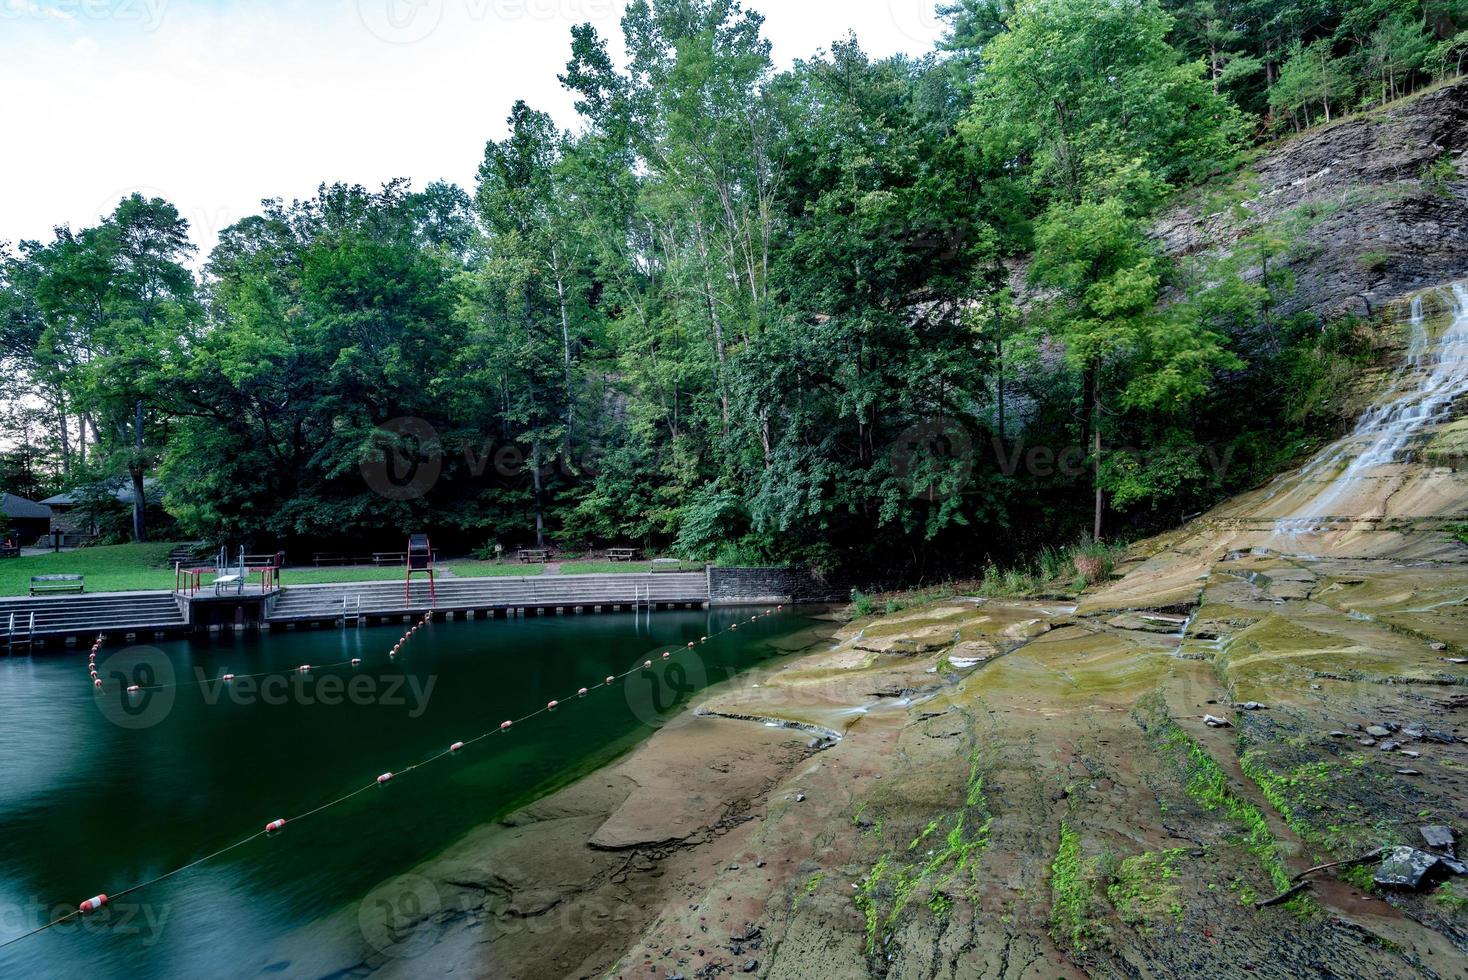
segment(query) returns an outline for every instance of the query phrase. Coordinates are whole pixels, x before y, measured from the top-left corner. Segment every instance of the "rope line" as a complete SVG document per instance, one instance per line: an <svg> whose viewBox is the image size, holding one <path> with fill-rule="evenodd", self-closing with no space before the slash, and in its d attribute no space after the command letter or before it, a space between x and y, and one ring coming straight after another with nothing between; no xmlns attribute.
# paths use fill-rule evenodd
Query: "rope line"
<svg viewBox="0 0 1468 980"><path fill-rule="evenodd" d="M488 730L418 762L399 770L390 770L384 774L390 780L431 764L494 735L506 733L515 726L551 712L553 706L559 707L590 693L612 687L616 683L659 662L666 663L674 657L737 629L737 622L684 647L665 650L659 659L647 659L619 674L615 674L517 718L505 721L499 727ZM112 894L103 893L104 904L164 881L260 839L272 837L271 827L280 827L309 818L341 804L386 782L380 778L295 816L283 820L181 866ZM0 942L0 950L37 935L63 923L83 916L84 910L80 908L13 938ZM394 651L402 650L418 629L432 623L431 612L406 632ZM92 648L89 670L95 674L95 655L106 635L100 634ZM783 609L782 604L750 617L750 623ZM291 673L278 670L232 676L238 678ZM319 666L310 665L308 670L328 669L350 664L352 660ZM165 685L140 689L150 690L203 682L189 684Z"/></svg>

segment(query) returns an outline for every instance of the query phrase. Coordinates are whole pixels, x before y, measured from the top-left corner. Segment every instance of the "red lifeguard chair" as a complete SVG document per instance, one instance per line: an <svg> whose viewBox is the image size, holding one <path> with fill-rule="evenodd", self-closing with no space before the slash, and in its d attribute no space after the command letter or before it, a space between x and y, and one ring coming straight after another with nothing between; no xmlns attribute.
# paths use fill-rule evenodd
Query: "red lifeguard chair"
<svg viewBox="0 0 1468 980"><path fill-rule="evenodd" d="M430 590L430 606L436 605L434 558L429 538L426 534L412 534L409 539L406 560L405 591L405 606L410 599L412 576L416 573L427 574Z"/></svg>

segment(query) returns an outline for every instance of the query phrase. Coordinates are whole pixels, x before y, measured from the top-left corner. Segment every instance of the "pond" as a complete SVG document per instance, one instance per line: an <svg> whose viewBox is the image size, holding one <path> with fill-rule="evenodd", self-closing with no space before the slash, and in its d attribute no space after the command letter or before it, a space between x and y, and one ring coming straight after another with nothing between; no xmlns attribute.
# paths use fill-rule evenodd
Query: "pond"
<svg viewBox="0 0 1468 980"><path fill-rule="evenodd" d="M395 659L387 655L404 626L199 639L100 652L101 694L92 690L84 652L0 659L0 821L0 943L21 935L102 892L115 898L103 914L70 920L0 949L0 975L180 977L257 975L263 953L281 936L361 900L375 885L432 857L473 829L611 759L651 732L697 690L781 655L778 642L813 625L802 615L785 611L751 622L749 608L437 623L424 626ZM543 707L553 698L564 702L490 738L472 739ZM293 818L281 832L249 839L276 818ZM200 864L124 895L118 893L205 858ZM294 818L355 791L356 795L303 819ZM606 677L634 671L607 688ZM365 951L343 950L344 964Z"/></svg>

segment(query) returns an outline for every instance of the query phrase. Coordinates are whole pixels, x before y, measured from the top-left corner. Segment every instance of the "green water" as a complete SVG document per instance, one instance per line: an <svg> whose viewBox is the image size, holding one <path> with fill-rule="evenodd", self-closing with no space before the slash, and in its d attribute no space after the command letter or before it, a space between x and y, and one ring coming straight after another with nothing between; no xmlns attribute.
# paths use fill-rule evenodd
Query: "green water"
<svg viewBox="0 0 1468 980"><path fill-rule="evenodd" d="M402 626L164 643L140 651L105 649L99 659L107 689L98 697L87 679L85 652L0 659L0 942L21 934L101 891L115 895L249 836L277 817L295 816L365 785L372 787L345 802L119 899L102 915L72 921L0 950L0 976L168 977L297 975L269 954L281 937L360 901L375 885L428 859L472 829L636 743L694 691L780 655L770 642L810 627L810 621L789 612L748 623L749 609L434 624L422 629L395 661L386 657ZM559 708L377 787L376 775L420 763L509 719L570 696ZM276 672L262 688L196 683L226 673ZM574 693L648 659L657 665L580 699ZM178 687L127 696L114 673L149 684L172 679ZM664 664L658 655L706 634L717 638ZM292 668L356 658L364 663L298 674ZM360 942L339 952L347 966L369 950ZM740 618L739 632L722 632Z"/></svg>

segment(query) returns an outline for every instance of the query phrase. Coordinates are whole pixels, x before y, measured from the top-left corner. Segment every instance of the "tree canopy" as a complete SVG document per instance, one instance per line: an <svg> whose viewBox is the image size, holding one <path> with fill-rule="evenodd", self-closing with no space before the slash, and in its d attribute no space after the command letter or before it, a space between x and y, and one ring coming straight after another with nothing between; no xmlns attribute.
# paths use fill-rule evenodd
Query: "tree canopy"
<svg viewBox="0 0 1468 980"><path fill-rule="evenodd" d="M950 30L925 56L872 57L852 35L777 71L760 14L730 0L633 0L622 23L622 61L590 24L574 27L560 78L577 102L570 127L507 93L503 135L487 142L473 187L324 185L307 200L274 200L229 228L200 265L173 204L133 194L97 224L0 249L0 364L21 381L0 412L5 486L36 491L119 481L135 489L130 534L145 538L144 479L156 478L177 531L214 540L299 548L429 529L444 546L636 543L722 561L881 562L916 573L939 561L977 563L1079 535L1134 534L1196 510L1269 472L1323 424L1295 398L1334 370L1338 335L1274 311L1293 284L1271 259L1285 244L1262 235L1201 275L1184 275L1149 237L1153 216L1178 192L1228 173L1251 143L1402 95L1462 69L1462 0L1368 0L1328 8L1310 0L959 0L942 6Z"/></svg>

